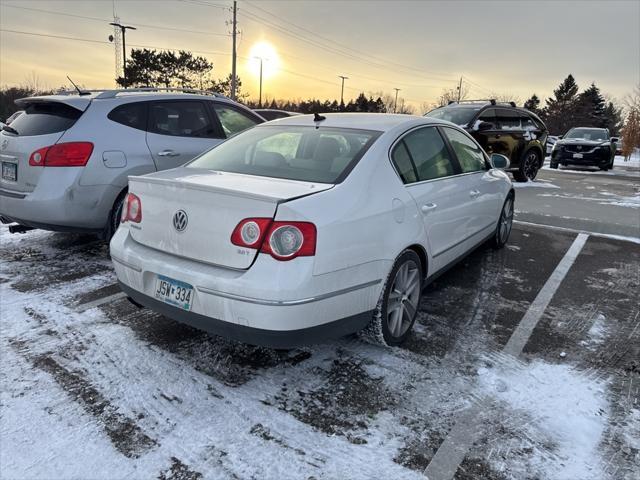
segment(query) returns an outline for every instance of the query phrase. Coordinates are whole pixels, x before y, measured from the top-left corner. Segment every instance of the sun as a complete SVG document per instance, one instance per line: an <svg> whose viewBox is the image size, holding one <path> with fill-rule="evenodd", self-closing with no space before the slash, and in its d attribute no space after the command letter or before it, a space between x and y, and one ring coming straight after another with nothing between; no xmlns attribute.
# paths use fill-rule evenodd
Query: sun
<svg viewBox="0 0 640 480"><path fill-rule="evenodd" d="M260 59L262 59L262 70L263 78L269 78L276 74L279 70L280 62L278 55L274 47L269 42L261 41L252 46L249 53L248 64L248 68L251 73L257 76L260 74Z"/></svg>

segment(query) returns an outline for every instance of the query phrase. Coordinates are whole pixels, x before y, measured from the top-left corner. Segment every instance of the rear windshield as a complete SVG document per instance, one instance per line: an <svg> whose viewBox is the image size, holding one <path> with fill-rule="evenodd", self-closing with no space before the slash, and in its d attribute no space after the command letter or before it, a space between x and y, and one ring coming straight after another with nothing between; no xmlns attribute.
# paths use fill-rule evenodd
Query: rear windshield
<svg viewBox="0 0 640 480"><path fill-rule="evenodd" d="M461 127L467 126L481 108L482 107L444 107L433 110L425 114L425 116L440 119L451 122Z"/></svg>
<svg viewBox="0 0 640 480"><path fill-rule="evenodd" d="M187 167L312 182L327 183L339 183L344 179L381 132L365 130L314 127L274 125L257 127L241 133L205 153L187 165Z"/></svg>
<svg viewBox="0 0 640 480"><path fill-rule="evenodd" d="M21 136L26 136L43 135L65 131L75 124L77 120L82 114L82 112L74 108L64 104L54 102L50 103L38 103L29 105L22 114L12 121L11 126Z"/></svg>

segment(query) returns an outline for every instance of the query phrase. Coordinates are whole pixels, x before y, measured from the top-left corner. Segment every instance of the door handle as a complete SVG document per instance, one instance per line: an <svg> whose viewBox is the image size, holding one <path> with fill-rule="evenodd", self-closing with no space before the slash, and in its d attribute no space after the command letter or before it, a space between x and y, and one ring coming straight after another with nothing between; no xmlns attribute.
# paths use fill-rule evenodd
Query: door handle
<svg viewBox="0 0 640 480"><path fill-rule="evenodd" d="M172 150L165 150L158 152L158 154L157 155L161 157L173 157L180 156L180 153L176 152Z"/></svg>
<svg viewBox="0 0 640 480"><path fill-rule="evenodd" d="M433 203L430 203L426 204L421 207L421 211L426 214L427 213L436 209L437 208L437 204Z"/></svg>
<svg viewBox="0 0 640 480"><path fill-rule="evenodd" d="M473 190L469 192L470 197L474 199L480 196L480 191L476 190Z"/></svg>

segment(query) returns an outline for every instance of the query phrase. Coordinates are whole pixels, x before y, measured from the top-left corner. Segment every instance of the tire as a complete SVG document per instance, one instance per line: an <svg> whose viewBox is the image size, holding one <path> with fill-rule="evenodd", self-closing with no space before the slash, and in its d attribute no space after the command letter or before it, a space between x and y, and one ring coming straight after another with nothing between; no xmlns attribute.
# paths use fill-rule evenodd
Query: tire
<svg viewBox="0 0 640 480"><path fill-rule="evenodd" d="M526 152L521 161L519 169L514 172L514 179L519 182L526 182L530 180L532 181L535 179L540 168L540 155L535 149L531 149Z"/></svg>
<svg viewBox="0 0 640 480"><path fill-rule="evenodd" d="M371 343L387 346L397 346L403 343L410 334L417 315L423 282L423 270L420 259L413 250L405 250L396 260L387 278L373 316L369 324L360 332L360 336Z"/></svg>
<svg viewBox="0 0 640 480"><path fill-rule="evenodd" d="M553 169L558 169L559 167L558 163L550 163L550 168Z"/></svg>
<svg viewBox="0 0 640 480"><path fill-rule="evenodd" d="M514 197L513 193L509 193L503 205L495 232L491 242L493 247L496 249L500 249L505 246L509 238L512 229L514 209Z"/></svg>
<svg viewBox="0 0 640 480"><path fill-rule="evenodd" d="M115 233L119 225L122 212L123 203L127 193L127 191L123 191L117 198L110 213L108 222L107 226L105 230L105 238L108 243Z"/></svg>

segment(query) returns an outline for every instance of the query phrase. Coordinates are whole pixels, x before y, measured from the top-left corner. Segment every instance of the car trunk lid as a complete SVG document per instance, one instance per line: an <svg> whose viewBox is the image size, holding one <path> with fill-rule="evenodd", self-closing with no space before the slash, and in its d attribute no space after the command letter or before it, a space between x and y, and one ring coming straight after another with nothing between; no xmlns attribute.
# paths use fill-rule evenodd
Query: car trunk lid
<svg viewBox="0 0 640 480"><path fill-rule="evenodd" d="M137 242L167 253L211 264L237 269L248 269L259 250L234 246L230 240L232 232L241 220L248 218L273 218L280 202L326 190L334 185L263 177L190 168L179 168L142 177L130 177L129 191L140 198L142 209L142 221L138 224L131 224L131 236ZM180 231L174 224L174 217L180 210L186 215L186 227Z"/></svg>

